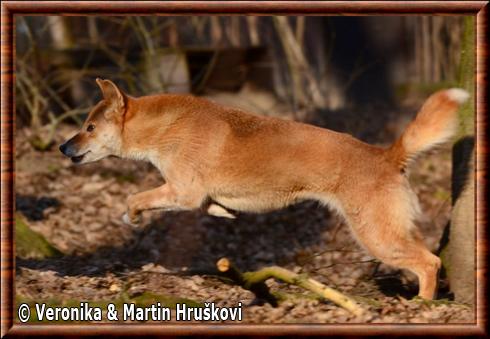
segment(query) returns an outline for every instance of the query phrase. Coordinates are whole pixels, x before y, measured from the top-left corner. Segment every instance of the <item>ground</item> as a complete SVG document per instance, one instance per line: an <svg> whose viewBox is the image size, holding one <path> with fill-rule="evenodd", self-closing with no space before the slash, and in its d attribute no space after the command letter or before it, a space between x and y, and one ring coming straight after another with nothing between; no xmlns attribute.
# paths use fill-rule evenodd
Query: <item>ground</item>
<svg viewBox="0 0 490 339"><path fill-rule="evenodd" d="M163 298L171 303L181 300L194 301L198 303L214 302L219 306L234 306L243 302L243 323L335 323L358 322L419 323L474 323L474 311L471 306L451 302L443 279L438 302L424 302L413 298L417 292L417 284L411 275L381 264L365 252L352 237L342 218L313 202L307 202L276 212L260 215L242 214L235 220L216 218L199 211L172 213L146 212L140 228L132 228L121 221L128 195L161 185L162 180L156 169L145 163L109 158L94 164L75 166L54 147L46 152L34 151L27 141L29 129L19 129L16 134L16 205L32 229L40 233L53 245L65 254L60 257L16 260L15 286L17 301L46 301L57 304L66 304L89 301L127 300L133 298ZM267 281L271 291L285 297L276 308L256 300L253 293L220 279L214 274L216 260L227 256L240 270L249 271L274 264L298 272L305 273L323 283L355 298L367 311L365 315L355 317L336 305L317 298L299 288L271 280ZM419 197L424 214L418 224L431 250L436 250L444 227L450 217L450 148L446 147L419 160L410 173L413 188ZM75 132L75 126L62 125L55 141L60 142Z"/></svg>

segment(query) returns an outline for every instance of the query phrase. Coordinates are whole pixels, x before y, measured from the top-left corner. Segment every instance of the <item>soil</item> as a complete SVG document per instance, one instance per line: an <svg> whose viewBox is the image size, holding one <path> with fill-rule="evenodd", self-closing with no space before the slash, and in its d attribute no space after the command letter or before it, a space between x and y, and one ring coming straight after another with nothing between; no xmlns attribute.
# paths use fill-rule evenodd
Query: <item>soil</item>
<svg viewBox="0 0 490 339"><path fill-rule="evenodd" d="M135 228L124 224L121 219L126 207L126 198L131 194L158 186L163 183L158 171L149 164L112 158L76 167L55 148L45 152L34 151L27 141L30 131L23 128L16 133L16 209L24 215L32 229L40 233L53 245L65 254L61 257L40 259L16 259L15 287L18 298L40 301L56 299L60 302L77 300L81 301L116 300L123 294L133 296L149 293L193 300L200 303L213 302L218 306L234 306L243 303L243 323L335 323L358 322L387 323L471 323L475 321L474 308L451 301L445 280L441 278L440 301L430 302L413 299L418 290L413 275L384 265L369 255L356 243L343 219L315 202L310 201L279 211L260 215L240 214L236 220L216 218L199 211L174 213L144 212L142 226ZM367 311L363 316L354 316L332 303L317 299L302 289L272 280L266 281L271 290L285 297L276 308L259 300L249 291L218 278L215 274L215 262L226 256L242 271L257 270L264 266L277 265L299 273L304 273L331 287L356 298ZM446 147L419 160L410 173L413 188L419 197L424 215L418 223L431 250L435 251L450 215L450 148ZM56 142L60 142L76 132L75 126L62 125L56 137Z"/></svg>

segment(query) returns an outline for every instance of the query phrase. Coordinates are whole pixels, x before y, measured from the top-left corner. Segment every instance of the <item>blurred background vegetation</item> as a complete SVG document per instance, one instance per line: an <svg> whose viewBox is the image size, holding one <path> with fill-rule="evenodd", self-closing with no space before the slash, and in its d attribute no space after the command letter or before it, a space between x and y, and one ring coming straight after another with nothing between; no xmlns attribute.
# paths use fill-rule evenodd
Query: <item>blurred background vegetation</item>
<svg viewBox="0 0 490 339"><path fill-rule="evenodd" d="M388 17L218 16L157 16L149 17L91 16L87 17L65 16L26 17L18 16L16 23L16 114L18 127L31 126L31 143L37 149L43 150L51 146L56 128L61 121L80 123L90 107L100 96L94 85L95 77L110 78L132 95L137 96L160 92L189 93L208 96L226 104L232 104L260 114L280 115L307 122L312 112L341 115L344 110L360 108L395 106L410 93L417 91L425 95L436 88L451 85L458 80L463 30L463 17L449 16Z"/></svg>

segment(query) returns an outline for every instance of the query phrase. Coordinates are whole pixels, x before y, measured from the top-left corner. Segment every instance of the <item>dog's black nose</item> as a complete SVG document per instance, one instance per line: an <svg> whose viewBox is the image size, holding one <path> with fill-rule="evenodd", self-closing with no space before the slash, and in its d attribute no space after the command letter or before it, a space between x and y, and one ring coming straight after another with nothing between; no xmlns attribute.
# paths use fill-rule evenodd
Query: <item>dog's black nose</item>
<svg viewBox="0 0 490 339"><path fill-rule="evenodd" d="M74 138L72 138L70 139L61 145L60 144L59 149L65 156L69 157L73 157L77 155L78 149L75 143L74 142Z"/></svg>
<svg viewBox="0 0 490 339"><path fill-rule="evenodd" d="M65 154L67 146L66 143L64 143L60 145L59 148L60 152L64 154Z"/></svg>

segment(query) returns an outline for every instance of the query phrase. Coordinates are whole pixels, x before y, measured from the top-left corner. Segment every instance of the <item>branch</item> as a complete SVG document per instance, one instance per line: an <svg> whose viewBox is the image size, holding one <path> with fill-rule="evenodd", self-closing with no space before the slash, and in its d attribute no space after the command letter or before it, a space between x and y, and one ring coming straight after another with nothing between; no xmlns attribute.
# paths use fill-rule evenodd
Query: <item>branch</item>
<svg viewBox="0 0 490 339"><path fill-rule="evenodd" d="M242 273L232 265L228 258L223 258L218 261L216 265L219 271L226 274L233 280L245 288L255 292L253 289L259 286L265 286L267 293L271 294L264 282L270 278L274 278L293 285L299 286L335 303L356 315L361 315L364 311L356 302L343 294L333 289L326 286L315 280L304 275L300 275L286 269L276 266L266 267L254 272L248 272Z"/></svg>
<svg viewBox="0 0 490 339"><path fill-rule="evenodd" d="M248 290L252 291L256 296L258 298L265 300L269 303L274 307L278 306L277 299L270 292L268 286L264 282L264 280L260 280L254 281L250 280L245 276L248 272L244 274L237 269L227 258L221 258L216 264L218 271L222 273L226 277L230 279L237 284Z"/></svg>

